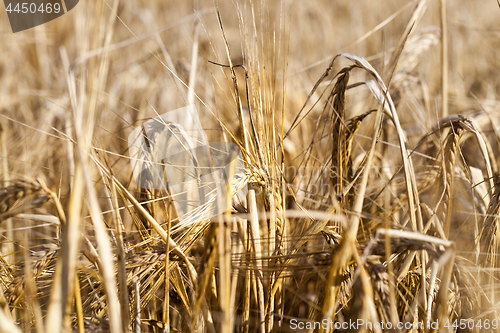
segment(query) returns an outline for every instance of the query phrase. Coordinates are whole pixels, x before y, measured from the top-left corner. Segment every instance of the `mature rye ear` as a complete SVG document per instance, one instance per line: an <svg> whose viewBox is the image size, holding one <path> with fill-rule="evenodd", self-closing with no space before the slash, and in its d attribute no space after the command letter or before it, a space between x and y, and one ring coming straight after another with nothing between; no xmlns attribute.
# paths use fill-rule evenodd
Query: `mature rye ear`
<svg viewBox="0 0 500 333"><path fill-rule="evenodd" d="M29 2L25 2L16 0L4 0L4 3L13 33L29 29L48 22L63 15L72 9L78 4L79 0L30 0Z"/></svg>

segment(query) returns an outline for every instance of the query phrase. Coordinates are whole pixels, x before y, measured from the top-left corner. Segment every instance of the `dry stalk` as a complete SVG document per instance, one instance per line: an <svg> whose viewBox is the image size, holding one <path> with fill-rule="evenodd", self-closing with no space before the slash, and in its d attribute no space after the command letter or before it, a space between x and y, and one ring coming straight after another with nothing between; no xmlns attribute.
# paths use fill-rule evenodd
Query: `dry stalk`
<svg viewBox="0 0 500 333"><path fill-rule="evenodd" d="M250 189L248 196L248 203L250 218L250 231L254 254L252 260L254 263L254 276L257 287L257 300L259 311L259 328L261 333L266 333L266 327L265 323L266 321L265 302L263 278L262 253L261 246L261 239L260 235L258 213L255 195L255 191Z"/></svg>

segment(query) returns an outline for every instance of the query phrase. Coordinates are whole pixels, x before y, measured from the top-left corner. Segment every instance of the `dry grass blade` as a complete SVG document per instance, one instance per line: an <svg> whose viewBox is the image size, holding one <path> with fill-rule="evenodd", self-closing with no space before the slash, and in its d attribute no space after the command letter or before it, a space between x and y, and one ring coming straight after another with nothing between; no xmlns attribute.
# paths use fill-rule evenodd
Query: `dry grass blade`
<svg viewBox="0 0 500 333"><path fill-rule="evenodd" d="M130 323L129 300L129 294L127 285L126 270L125 247L123 238L124 230L123 223L119 214L115 182L111 181L111 192L113 215L116 233L117 244L118 284L120 292L120 301L122 317L122 327L125 332L129 332Z"/></svg>
<svg viewBox="0 0 500 333"><path fill-rule="evenodd" d="M419 0L414 10L413 11L412 16L408 22L403 33L399 36L401 36L395 49L396 51L403 50L406 46L406 40L414 28L414 27L418 25L423 17L428 6L430 1L428 0ZM389 65L389 68L395 68L399 61L398 56L398 52L394 52Z"/></svg>
<svg viewBox="0 0 500 333"><path fill-rule="evenodd" d="M197 280L197 275L196 271L185 254L173 240L169 238L167 233L159 224L150 214L130 193L124 186L115 179L113 179L116 183L124 195L132 204L136 209L150 224L159 235L166 244L168 243L171 250L182 258L186 265L192 281L193 285L195 285Z"/></svg>
<svg viewBox="0 0 500 333"><path fill-rule="evenodd" d="M72 293L74 287L76 263L80 234L79 230L81 207L82 209L82 195L84 186L82 176L81 166L77 166L75 173L75 180L73 184L73 191L70 199L68 221L66 227L63 229L61 251L62 255L58 259L52 285L52 289L47 317L45 321L46 328L54 329L56 333L64 326L67 326L67 319L65 319L66 304L68 303L68 298Z"/></svg>
<svg viewBox="0 0 500 333"><path fill-rule="evenodd" d="M266 331L265 319L266 315L265 308L265 302L263 278L263 272L261 242L259 227L259 222L255 194L254 190L250 190L248 196L248 202L250 218L250 231L254 253L253 259L254 265L254 277L257 288L257 300L259 312L259 327L261 333L265 333Z"/></svg>
<svg viewBox="0 0 500 333"><path fill-rule="evenodd" d="M202 255L200 265L198 272L198 283L196 289L195 305L193 311L194 318L196 317L201 308L203 300L206 296L206 289L212 276L213 272L214 263L217 252L216 251L218 243L217 240L217 234L218 224L212 223L209 227L206 236L205 248Z"/></svg>
<svg viewBox="0 0 500 333"><path fill-rule="evenodd" d="M339 196L344 187L344 183L350 170L348 170L348 156L347 141L346 116L345 95L347 86L349 79L349 71L353 68L346 68L337 74L338 78L331 95L330 99L325 103L325 107L331 106L333 110L332 115L332 131L333 135L332 162L331 168L332 170L332 185L335 190L335 195ZM340 202L344 202L344 198L340 198Z"/></svg>
<svg viewBox="0 0 500 333"><path fill-rule="evenodd" d="M476 246L479 250L479 257L478 263L482 266L494 268L499 267L500 261L498 251L500 244L498 237L500 230L499 218L500 214L500 181L497 179L487 212L482 223L479 237Z"/></svg>
<svg viewBox="0 0 500 333"><path fill-rule="evenodd" d="M233 82L233 91L235 94L235 99L237 107L240 125L240 130L242 137L242 141L246 152L250 151L249 150L249 140L247 136L247 132L245 122L243 115L242 104L239 92L236 75L232 61L228 42L226 38L218 5L218 1L214 0L217 16L223 39L231 73L231 77Z"/></svg>
<svg viewBox="0 0 500 333"><path fill-rule="evenodd" d="M137 278L134 278L133 282L134 288L135 312L135 325L134 333L141 333L141 308L140 303L141 305L140 298L140 286L139 282Z"/></svg>
<svg viewBox="0 0 500 333"><path fill-rule="evenodd" d="M405 132L401 126L397 113L391 98L381 78L372 66L365 59L349 54L341 54L356 63L360 67L368 71L376 80L379 89L378 100L382 108L388 108L391 119L396 129L399 141L399 146L403 162L408 199L408 203L410 218L414 230L422 230L423 228L420 206L418 192L413 164L406 146L408 146ZM412 207L416 207L416 211ZM378 129L377 125L375 128Z"/></svg>
<svg viewBox="0 0 500 333"><path fill-rule="evenodd" d="M442 78L442 116L443 118L448 116L448 39L448 30L446 8L446 0L440 0L441 27L442 33L442 48L441 52Z"/></svg>

